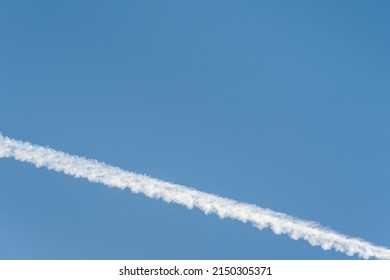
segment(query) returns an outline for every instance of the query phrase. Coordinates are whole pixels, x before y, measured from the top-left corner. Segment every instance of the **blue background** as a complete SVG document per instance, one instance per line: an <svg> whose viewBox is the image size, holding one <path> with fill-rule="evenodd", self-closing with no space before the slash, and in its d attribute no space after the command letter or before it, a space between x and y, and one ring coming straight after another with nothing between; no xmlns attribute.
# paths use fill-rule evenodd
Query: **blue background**
<svg viewBox="0 0 390 280"><path fill-rule="evenodd" d="M129 170L286 213L304 219L313 220L342 233L364 239L379 245L390 247L389 198L390 168L390 79L390 4L385 1L63 1L0 1L0 130L4 135L99 160ZM344 259L348 256L274 234L268 229L260 231L251 226L160 201L52 172L10 159L0 159L0 259Z"/></svg>

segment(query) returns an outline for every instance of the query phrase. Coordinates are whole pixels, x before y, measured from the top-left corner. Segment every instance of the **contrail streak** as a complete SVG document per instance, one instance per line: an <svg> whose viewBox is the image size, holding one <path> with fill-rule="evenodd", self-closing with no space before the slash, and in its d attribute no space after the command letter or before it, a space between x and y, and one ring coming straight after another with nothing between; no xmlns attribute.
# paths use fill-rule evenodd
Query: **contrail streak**
<svg viewBox="0 0 390 280"><path fill-rule="evenodd" d="M231 218L245 223L249 222L259 229L270 228L275 234L286 234L291 238L295 240L302 238L307 241L313 246L320 246L325 250L333 249L351 256L356 254L362 258L390 259L390 250L384 247L377 246L363 240L346 236L331 230L324 228L313 222L301 220L288 215L250 204L244 203L199 191L195 189L163 181L146 176L134 173L96 161L58 151L52 149L5 137L0 134L0 157L13 158L19 161L31 163L38 167L44 167L79 178L85 178L92 182L101 183L110 187L116 187L122 189L128 188L135 193L142 193L150 198L161 199L167 202L183 205L190 209L197 207L206 214L213 213L222 218Z"/></svg>

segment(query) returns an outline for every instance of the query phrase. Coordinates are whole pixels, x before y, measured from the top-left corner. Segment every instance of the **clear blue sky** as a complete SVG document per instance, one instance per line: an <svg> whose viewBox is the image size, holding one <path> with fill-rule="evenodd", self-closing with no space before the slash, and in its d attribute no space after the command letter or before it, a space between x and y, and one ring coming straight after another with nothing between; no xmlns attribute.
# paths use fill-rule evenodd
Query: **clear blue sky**
<svg viewBox="0 0 390 280"><path fill-rule="evenodd" d="M122 168L290 214L303 219L313 220L342 233L390 247L390 129L390 4L385 1L190 1L0 1L0 132L10 137L97 159ZM343 259L347 256L274 234L269 230L259 231L250 225L205 215L198 210L192 210L70 177L9 159L0 159L0 259Z"/></svg>

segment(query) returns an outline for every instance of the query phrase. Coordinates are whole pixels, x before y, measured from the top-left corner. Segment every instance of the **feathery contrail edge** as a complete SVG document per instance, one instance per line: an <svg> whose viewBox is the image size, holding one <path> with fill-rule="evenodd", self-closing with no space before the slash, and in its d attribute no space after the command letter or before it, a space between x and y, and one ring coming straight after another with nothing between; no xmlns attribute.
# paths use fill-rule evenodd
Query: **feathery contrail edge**
<svg viewBox="0 0 390 280"><path fill-rule="evenodd" d="M322 227L316 223L295 218L286 214L277 212L251 204L244 203L199 191L192 188L167 182L131 172L96 161L58 151L51 148L44 147L6 137L0 134L0 158L13 158L19 161L31 163L38 167L43 167L70 175L76 178L85 178L90 181L122 189L128 188L135 193L142 193L150 198L161 199L166 202L183 205L190 209L197 207L206 214L213 213L222 218L231 218L245 223L249 222L259 229L269 228L276 234L286 234L291 238L295 240L302 238L307 241L313 246L320 246L325 250L333 249L351 256L355 254L362 258L390 259L390 249L374 245L366 241L357 238L353 238Z"/></svg>

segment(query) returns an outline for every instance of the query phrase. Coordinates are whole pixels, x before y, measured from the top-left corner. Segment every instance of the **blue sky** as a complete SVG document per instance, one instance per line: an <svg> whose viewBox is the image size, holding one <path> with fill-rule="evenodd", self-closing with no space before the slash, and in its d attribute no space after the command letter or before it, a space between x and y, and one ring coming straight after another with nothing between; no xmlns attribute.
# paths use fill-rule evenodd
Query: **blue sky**
<svg viewBox="0 0 390 280"><path fill-rule="evenodd" d="M317 3L302 1L292 3L277 1L36 1L1 1L0 9L0 130L4 135L99 160L129 170L286 213L304 219L316 221L339 232L390 247L389 203L390 163L390 102L388 74L390 70L389 4L384 1L329 1ZM350 259L347 256L274 234L269 230L259 231L251 226L160 201L77 179L9 159L0 159L0 259Z"/></svg>

